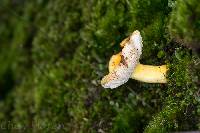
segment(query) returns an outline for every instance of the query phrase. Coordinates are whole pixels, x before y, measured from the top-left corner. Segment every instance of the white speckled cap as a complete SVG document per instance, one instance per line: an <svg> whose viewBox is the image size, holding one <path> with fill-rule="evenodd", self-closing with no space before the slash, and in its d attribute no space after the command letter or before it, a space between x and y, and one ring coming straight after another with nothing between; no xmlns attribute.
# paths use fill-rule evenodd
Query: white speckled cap
<svg viewBox="0 0 200 133"><path fill-rule="evenodd" d="M121 59L122 57L121 61L117 67L111 72L108 75L104 76L102 80L101 81L101 85L105 88L115 88L127 82L130 77L131 77L132 73L134 70L136 66L139 62L139 59L142 53L142 38L139 31L137 30L130 35L129 40L126 40L126 42L123 49L122 50Z"/></svg>

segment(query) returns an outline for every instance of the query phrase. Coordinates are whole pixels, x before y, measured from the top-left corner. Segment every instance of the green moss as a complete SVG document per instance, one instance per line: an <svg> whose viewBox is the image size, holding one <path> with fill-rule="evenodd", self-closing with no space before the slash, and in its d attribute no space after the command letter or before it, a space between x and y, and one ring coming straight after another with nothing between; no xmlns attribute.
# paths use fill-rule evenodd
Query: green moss
<svg viewBox="0 0 200 133"><path fill-rule="evenodd" d="M180 111L180 107L178 107L179 105L174 102L172 104L167 106L163 108L161 112L155 116L153 120L151 121L147 127L146 126L145 132L152 133L164 133L169 131L173 128L178 128L176 127L178 123L177 123L176 119L177 115Z"/></svg>
<svg viewBox="0 0 200 133"><path fill-rule="evenodd" d="M192 56L190 51L184 48L179 47L175 50L173 55L170 60L171 60L169 65L168 63L169 70L168 75L168 84L167 95L163 109L156 115L154 117L145 130L145 132L167 132L171 130L189 130L186 128L190 128L195 129L198 127L195 125L190 125L189 122L193 123L198 116L194 116L196 115L195 110L191 109L190 112L193 117L192 119L190 118L186 115L188 110L191 106L195 106L197 105L197 101L195 99L195 93L198 91L196 83L193 80L194 75L196 75L196 74L194 70ZM185 123L187 123L191 126L185 126Z"/></svg>
<svg viewBox="0 0 200 133"><path fill-rule="evenodd" d="M187 3L194 8L194 12L189 9L184 2L177 0L175 6L173 1L161 0L129 0L113 1L107 0L95 1L77 0L71 1L67 0L47 1L15 1L11 2L3 1L3 6L0 7L0 14L2 21L0 28L0 45L2 48L0 51L0 89L0 94L1 98L0 105L2 109L0 113L0 121L5 123L9 121L16 124L20 128L28 132L36 132L41 130L45 132L53 132L57 130L65 132L152 132L162 131L163 132L185 130L193 130L198 129L199 104L198 92L199 68L198 64L199 56L178 44L180 42L175 39L179 37L187 42L192 42L198 40L198 17L192 21L196 27L190 27L187 19L183 20L182 16L189 16L193 13L198 13L198 7L192 2ZM119 43L132 32L137 29L140 30L143 38L143 53L141 59L141 63L159 65L167 63L169 67L168 78L168 85L142 83L132 80L125 84L114 90L107 89L103 89L100 84L100 80L107 72L108 60L110 56L120 51ZM191 30L197 34L186 34ZM180 18L176 23L176 14ZM188 118L188 112L192 114ZM12 132L11 128L8 132Z"/></svg>
<svg viewBox="0 0 200 133"><path fill-rule="evenodd" d="M176 3L176 5L173 10L170 17L169 28L170 33L171 37L172 38L176 39L179 42L181 42L186 45L190 47L191 48L195 48L193 49L199 48L199 41L200 31L199 33L200 25L200 11L199 1L197 0L186 1L182 0L177 0Z"/></svg>

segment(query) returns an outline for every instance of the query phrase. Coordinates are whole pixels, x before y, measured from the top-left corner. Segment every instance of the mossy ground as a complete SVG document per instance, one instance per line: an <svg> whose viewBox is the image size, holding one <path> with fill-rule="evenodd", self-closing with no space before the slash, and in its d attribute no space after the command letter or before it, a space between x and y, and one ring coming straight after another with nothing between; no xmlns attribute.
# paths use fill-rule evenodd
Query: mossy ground
<svg viewBox="0 0 200 133"><path fill-rule="evenodd" d="M198 130L200 127L199 115L200 115L199 81L200 73L199 40L200 36L200 13L199 15L200 8L197 0L184 1L180 0L175 1L171 0L118 0L114 1L108 0L89 1L85 0L59 0L53 1L39 0L35 1L15 0L11 1L3 0L0 6L0 60L1 64L0 69L0 127L2 131L13 132L17 130L23 130L27 132L55 132L55 130L66 132L124 132L128 133L137 132L163 132L189 130ZM100 80L107 72L108 61L111 55L120 51L119 43L132 32L137 29L142 33L144 47L141 62L145 64L152 64L157 65L168 64L168 84L148 84L132 80L118 88L113 90L107 89L103 89L100 84Z"/></svg>

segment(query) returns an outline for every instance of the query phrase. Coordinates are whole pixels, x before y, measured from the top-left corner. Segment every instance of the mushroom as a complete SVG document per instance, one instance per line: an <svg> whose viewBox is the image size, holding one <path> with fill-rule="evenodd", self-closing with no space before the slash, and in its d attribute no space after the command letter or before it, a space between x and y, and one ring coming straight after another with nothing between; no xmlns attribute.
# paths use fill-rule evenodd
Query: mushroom
<svg viewBox="0 0 200 133"><path fill-rule="evenodd" d="M123 47L122 52L112 56L109 62L109 74L103 77L101 81L101 85L105 88L116 88L121 85L127 82L129 78L136 79L136 80L148 83L165 83L167 82L166 77L167 67L166 65L156 66L148 65L144 65L139 63L139 59L142 53L142 38L139 31L137 30L136 30L127 38L123 40L120 44L121 47Z"/></svg>

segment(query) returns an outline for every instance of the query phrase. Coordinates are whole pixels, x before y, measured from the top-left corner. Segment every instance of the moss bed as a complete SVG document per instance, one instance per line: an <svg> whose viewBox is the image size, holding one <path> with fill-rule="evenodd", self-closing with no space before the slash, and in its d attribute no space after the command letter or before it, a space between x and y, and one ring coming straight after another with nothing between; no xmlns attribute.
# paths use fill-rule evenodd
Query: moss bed
<svg viewBox="0 0 200 133"><path fill-rule="evenodd" d="M54 0L50 1L46 0L1 0L0 7L0 107L0 131L9 132L14 132L17 130L27 132L53 132L57 131L61 132L78 133L101 133L105 132L122 133L139 133L144 132L149 133L177 131L200 130L200 16L200 5L198 0L104 0ZM118 52L120 48L119 43L132 32L136 29L140 31L143 38L143 53L140 61L145 64L151 64L156 65L167 64L169 68L167 76L168 80L168 84L152 84L142 83L134 80L130 80L125 84L114 90L101 88L100 80L108 71L108 61L110 56Z"/></svg>

